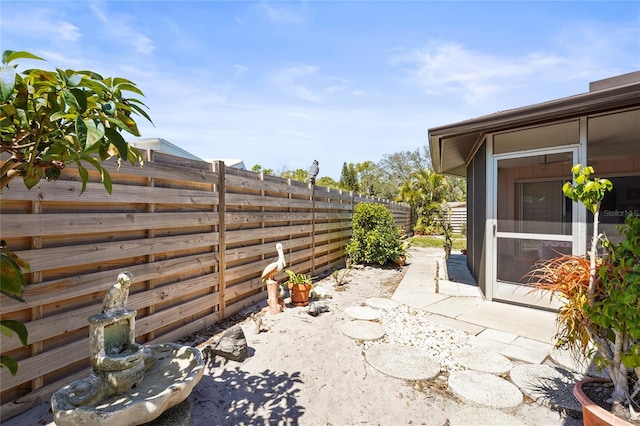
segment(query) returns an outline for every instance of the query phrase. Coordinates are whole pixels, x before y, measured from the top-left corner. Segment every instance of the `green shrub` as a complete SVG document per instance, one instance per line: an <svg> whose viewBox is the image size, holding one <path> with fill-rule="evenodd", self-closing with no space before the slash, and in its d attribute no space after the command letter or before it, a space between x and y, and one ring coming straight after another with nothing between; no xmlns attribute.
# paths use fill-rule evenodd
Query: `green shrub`
<svg viewBox="0 0 640 426"><path fill-rule="evenodd" d="M352 239L345 249L347 254L353 263L364 264L377 263L381 265L404 254L406 249L402 242L391 211L382 204L374 203L362 203L355 206L352 222Z"/></svg>

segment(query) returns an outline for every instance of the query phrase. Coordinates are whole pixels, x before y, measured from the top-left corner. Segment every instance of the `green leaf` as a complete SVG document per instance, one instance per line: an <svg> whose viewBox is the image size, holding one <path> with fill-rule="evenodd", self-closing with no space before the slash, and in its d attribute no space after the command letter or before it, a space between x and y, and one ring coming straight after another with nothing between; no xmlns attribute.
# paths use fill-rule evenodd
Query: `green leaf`
<svg viewBox="0 0 640 426"><path fill-rule="evenodd" d="M26 281L24 275L18 262L14 259L4 250L0 253L0 291L1 293L11 297L15 296L20 297L22 293L22 288L26 285Z"/></svg>
<svg viewBox="0 0 640 426"><path fill-rule="evenodd" d="M11 337L14 331L17 334L23 346L28 346L28 332L26 326L22 323L18 321L12 320L0 320L0 329L3 334L9 337Z"/></svg>
<svg viewBox="0 0 640 426"><path fill-rule="evenodd" d="M0 359L0 365L8 369L11 375L14 376L17 374L18 369L18 365L17 361L10 357L1 354Z"/></svg>
<svg viewBox="0 0 640 426"><path fill-rule="evenodd" d="M78 74L72 74L71 76L66 79L67 85L70 87L75 87L79 85L82 79L82 75Z"/></svg>
<svg viewBox="0 0 640 426"><path fill-rule="evenodd" d="M28 168L23 177L23 181L26 187L30 189L39 183L43 175L42 169L35 167L28 167Z"/></svg>
<svg viewBox="0 0 640 426"><path fill-rule="evenodd" d="M86 140L86 145L84 149L85 151L89 151L93 148L95 144L99 143L105 136L105 130L104 125L100 122L96 123L93 119L88 118L84 120L87 129Z"/></svg>
<svg viewBox="0 0 640 426"><path fill-rule="evenodd" d="M140 136L134 120L130 118L123 115L119 115L118 117L107 117L107 120L119 127L121 129L127 131L135 136Z"/></svg>
<svg viewBox="0 0 640 426"><path fill-rule="evenodd" d="M8 64L13 61L17 59L21 59L22 58L27 59L44 60L44 59L25 51L18 51L4 50L2 57L2 64Z"/></svg>
<svg viewBox="0 0 640 426"><path fill-rule="evenodd" d="M87 108L87 100L85 92L83 90L76 88L72 89L70 89L70 91L73 95L77 101L77 102L78 108L79 106L78 112L84 112Z"/></svg>
<svg viewBox="0 0 640 426"><path fill-rule="evenodd" d="M76 98L70 90L66 88L61 89L61 94L64 101L67 105L73 108L80 113L81 109L77 99Z"/></svg>
<svg viewBox="0 0 640 426"><path fill-rule="evenodd" d="M77 166L82 182L81 194L85 191L89 176L88 171L86 168L79 164L79 161Z"/></svg>
<svg viewBox="0 0 640 426"><path fill-rule="evenodd" d="M73 114L62 111L59 111L52 114L49 119L51 122L56 121L61 119L72 120L76 117L76 114Z"/></svg>
<svg viewBox="0 0 640 426"><path fill-rule="evenodd" d="M143 92L137 87L130 82L126 83L124 83L116 85L116 89L122 91L127 91L136 93L142 96L144 96Z"/></svg>
<svg viewBox="0 0 640 426"><path fill-rule="evenodd" d="M75 121L76 136L81 147L83 151L86 151L86 147L87 137L88 131L86 122L79 116L78 116Z"/></svg>
<svg viewBox="0 0 640 426"><path fill-rule="evenodd" d="M0 97L3 102L7 101L13 92L15 87L16 73L14 66L7 66L0 69Z"/></svg>
<svg viewBox="0 0 640 426"><path fill-rule="evenodd" d="M109 142L115 146L118 151L118 157L128 159L128 149L129 145L124 139L121 134L112 128L106 128L105 132Z"/></svg>

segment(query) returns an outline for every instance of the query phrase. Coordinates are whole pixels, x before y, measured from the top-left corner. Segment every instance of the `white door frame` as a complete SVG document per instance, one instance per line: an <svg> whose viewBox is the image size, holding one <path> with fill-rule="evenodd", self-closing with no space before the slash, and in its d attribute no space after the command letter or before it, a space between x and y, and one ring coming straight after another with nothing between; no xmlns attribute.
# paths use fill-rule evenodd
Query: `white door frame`
<svg viewBox="0 0 640 426"><path fill-rule="evenodd" d="M545 308L557 309L557 303L549 303L549 296L541 293L531 294L529 288L515 284L499 283L497 279L497 264L498 260L497 245L498 238L522 238L538 240L572 241L573 253L578 254L584 251L584 243L586 210L574 202L572 218L571 235L506 232L498 232L497 207L497 182L498 160L561 153L572 153L573 165L586 156L586 144L581 143L548 148L505 153L493 155L493 135L487 135L487 205L486 238L488 258L488 264L485 270L485 297L489 300L500 299ZM586 126L580 125L580 142L586 141ZM505 296L507 290L510 290L510 294Z"/></svg>

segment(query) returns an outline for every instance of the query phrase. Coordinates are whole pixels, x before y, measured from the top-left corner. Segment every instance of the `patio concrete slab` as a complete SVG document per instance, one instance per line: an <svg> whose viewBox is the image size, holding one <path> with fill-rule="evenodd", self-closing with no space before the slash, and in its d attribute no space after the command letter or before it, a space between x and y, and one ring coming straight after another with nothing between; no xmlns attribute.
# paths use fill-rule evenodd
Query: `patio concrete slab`
<svg viewBox="0 0 640 426"><path fill-rule="evenodd" d="M453 318L455 318L482 303L482 299L474 297L448 297L427 306L428 307L428 311L437 314Z"/></svg>
<svg viewBox="0 0 640 426"><path fill-rule="evenodd" d="M502 343L510 343L516 340L518 336L515 334L508 333L492 329L487 329L476 336L478 337L495 341Z"/></svg>
<svg viewBox="0 0 640 426"><path fill-rule="evenodd" d="M434 378L440 372L441 368L440 363L422 350L416 347L388 343L374 346L367 350L365 356L368 363L377 370L385 374L395 378L407 380L426 380Z"/></svg>
<svg viewBox="0 0 640 426"><path fill-rule="evenodd" d="M460 315L456 319L474 323L489 328L517 335L523 336L546 343L550 343L550 337L554 335L556 315L554 312L545 311L518 306L504 303L484 301L484 302Z"/></svg>
<svg viewBox="0 0 640 426"><path fill-rule="evenodd" d="M396 302L419 309L424 309L428 311L427 307L450 297L451 296L434 293L424 289L421 290L417 289L412 290L412 289L404 286L401 290L397 289L392 298Z"/></svg>
<svg viewBox="0 0 640 426"><path fill-rule="evenodd" d="M457 320L449 317L436 314L432 314L429 316L429 320L439 324L455 328L466 332L474 336L483 331L486 330L484 327L462 321Z"/></svg>
<svg viewBox="0 0 640 426"><path fill-rule="evenodd" d="M540 404L553 408L577 414L581 413L581 405L573 395L572 390L576 382L582 379L583 376L559 367L555 367L547 365L525 364L514 367L511 371L510 376L511 381L527 396Z"/></svg>
<svg viewBox="0 0 640 426"><path fill-rule="evenodd" d="M451 372L448 382L451 391L464 401L492 408L511 408L516 407L523 402L523 395L517 387L508 381L490 373L469 370Z"/></svg>

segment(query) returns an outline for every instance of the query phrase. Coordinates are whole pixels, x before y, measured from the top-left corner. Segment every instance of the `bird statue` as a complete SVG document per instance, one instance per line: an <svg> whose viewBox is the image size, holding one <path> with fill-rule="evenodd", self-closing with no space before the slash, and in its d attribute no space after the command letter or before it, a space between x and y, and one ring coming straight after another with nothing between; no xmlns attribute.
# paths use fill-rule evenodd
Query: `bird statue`
<svg viewBox="0 0 640 426"><path fill-rule="evenodd" d="M278 254L278 260L267 265L264 269L261 277L262 281L266 282L273 281L274 276L279 272L283 270L286 264L283 251L283 247L281 243L276 243L276 250Z"/></svg>
<svg viewBox="0 0 640 426"><path fill-rule="evenodd" d="M276 243L276 249L278 253L278 258L276 261L269 264L264 268L261 278L267 285L268 300L269 310L271 314L275 314L284 311L284 303L278 296L278 284L274 277L278 272L283 270L286 265L283 251L283 247L281 243Z"/></svg>
<svg viewBox="0 0 640 426"><path fill-rule="evenodd" d="M315 185L316 178L319 172L319 164L317 160L314 160L311 166L308 171L310 179L311 185Z"/></svg>

